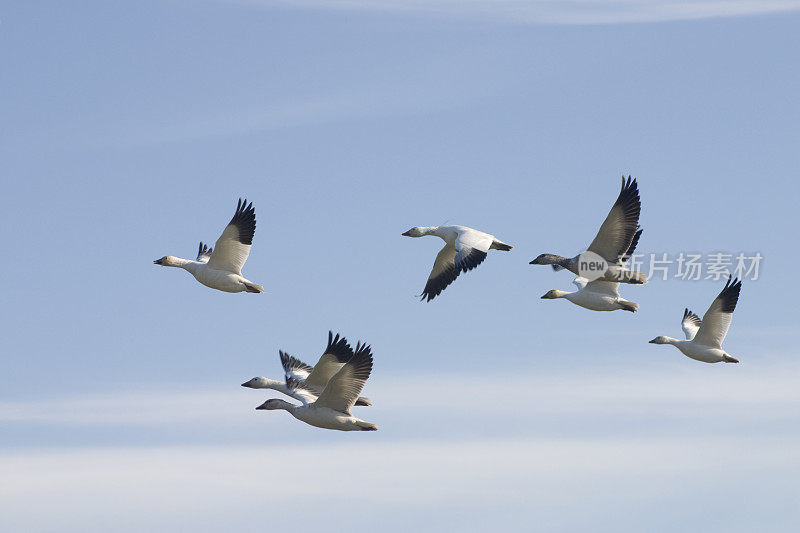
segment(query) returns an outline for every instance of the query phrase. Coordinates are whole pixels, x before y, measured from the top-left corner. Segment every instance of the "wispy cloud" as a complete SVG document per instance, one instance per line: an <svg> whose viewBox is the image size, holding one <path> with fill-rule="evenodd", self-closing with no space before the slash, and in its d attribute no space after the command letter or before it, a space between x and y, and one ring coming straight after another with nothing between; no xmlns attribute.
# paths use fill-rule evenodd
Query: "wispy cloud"
<svg viewBox="0 0 800 533"><path fill-rule="evenodd" d="M480 90L453 92L443 89L436 91L425 85L404 85L398 83L390 87L369 87L359 84L357 89L337 92L332 91L324 95L301 97L280 101L257 103L258 97L241 107L218 110L209 109L182 115L178 112L157 116L128 116L106 121L91 141L104 146L148 145L175 142L182 142L245 135L353 120L372 120L396 116L413 115L427 112L432 109L451 108L470 101Z"/></svg>
<svg viewBox="0 0 800 533"><path fill-rule="evenodd" d="M800 475L799 368L776 359L760 367L689 364L661 374L621 368L603 371L586 368L492 377L464 374L422 375L370 380L367 389L376 406L359 409L359 415L378 423L382 431L367 434L327 432L305 426L284 413L256 413L252 408L273 393L243 389L236 384L212 389L197 385L30 401L7 401L0 404L0 421L8 435L24 425L47 435L45 447L0 449L0 514L11 531L85 531L90 525L117 520L115 530L261 531L266 519L273 529L296 528L301 505L303 529L363 531L406 531L518 529L535 515L538 526L548 530L610 530L682 530L687 523L707 531L779 531L798 517L797 507L774 495L786 493ZM109 446L99 447L90 439L61 446L59 436L88 426L121 436ZM168 431L181 435L170 447L152 436ZM49 521L30 520L46 500ZM149 435L146 446L129 444L132 434Z"/></svg>
<svg viewBox="0 0 800 533"><path fill-rule="evenodd" d="M687 1L661 0L402 0L239 0L238 3L266 6L285 6L322 9L406 13L416 13L465 18L493 19L523 23L568 24L611 24L673 21L766 14L800 10L800 0L691 0Z"/></svg>
<svg viewBox="0 0 800 533"><path fill-rule="evenodd" d="M358 531L403 531L418 520L415 530L430 531L449 525L452 529L483 530L488 526L520 528L533 513L537 524L584 529L600 518L612 519L617 532L639 520L647 520L650 530L659 518L652 510L669 508L672 517L692 509L695 497L707 515L728 505L728 499L770 504L763 487L793 482L800 456L800 440L777 442L764 438L731 441L723 438L639 439L486 439L460 443L436 442L393 444L371 442L356 433L348 444L307 446L267 444L255 447L96 448L15 454L0 453L0 469L3 473L0 510L7 528L29 531L85 531L89 526L125 516L125 521L115 523L114 531L131 531L175 529L198 531L236 530L255 531L266 522L273 529L289 528L301 521L303 531L320 529ZM770 519L788 520L798 512L779 508ZM726 531L752 526L752 515ZM36 520L45 501L47 521ZM713 522L719 528L726 520L718 519Z"/></svg>
<svg viewBox="0 0 800 533"><path fill-rule="evenodd" d="M368 385L368 393L376 402L375 407L365 410L363 414L384 413L394 419L406 413L423 411L435 404L437 413L451 415L468 410L470 414L486 415L496 411L498 402L514 406L519 415L582 416L589 414L630 415L644 412L715 418L753 416L769 418L800 415L800 368L783 365L773 369L736 367L740 372L719 372L710 380L707 365L692 365L685 370L658 374L618 369L614 374L595 372L553 372L491 377L459 374L437 375L424 374L391 379L372 378ZM98 393L44 400L0 402L0 422L49 423L95 425L156 426L204 421L206 425L221 422L229 424L239 417L243 422L252 415L251 410L266 395L280 395L271 391L257 393L234 384L229 387L194 387L190 389L183 385L147 390Z"/></svg>

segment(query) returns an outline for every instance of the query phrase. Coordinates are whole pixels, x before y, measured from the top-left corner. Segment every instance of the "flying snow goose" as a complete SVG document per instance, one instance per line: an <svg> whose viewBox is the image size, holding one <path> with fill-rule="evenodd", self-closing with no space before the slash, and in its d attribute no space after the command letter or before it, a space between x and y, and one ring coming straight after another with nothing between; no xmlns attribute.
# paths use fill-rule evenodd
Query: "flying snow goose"
<svg viewBox="0 0 800 533"><path fill-rule="evenodd" d="M411 237L420 237L430 235L438 236L447 243L438 253L431 272L421 297L429 302L438 295L457 278L461 272L466 272L478 266L486 257L489 249L495 249L509 252L513 247L497 239L492 235L478 231L468 227L452 225L433 227L414 227L401 235Z"/></svg>
<svg viewBox="0 0 800 533"><path fill-rule="evenodd" d="M253 283L242 276L241 270L249 255L256 224L255 213L252 202L248 205L246 200L239 199L236 212L212 249L200 242L197 259L193 261L167 255L153 262L158 265L181 268L189 272L202 284L211 288L230 293L243 292L259 293L264 292L263 286Z"/></svg>
<svg viewBox="0 0 800 533"><path fill-rule="evenodd" d="M301 382L291 377L287 377L287 386L299 396L303 405L297 405L278 399L270 399L255 409L259 410L272 410L283 409L299 420L316 427L344 431L377 431L377 426L354 417L350 412L371 372L373 361L370 347L359 343L351 359L340 368L326 384L322 392L317 396Z"/></svg>
<svg viewBox="0 0 800 533"><path fill-rule="evenodd" d="M637 182L629 176L627 182L623 175L621 192L587 251L591 257L600 257L605 263L606 270L596 278L605 281L620 282L634 284L645 284L648 278L642 273L628 270L619 265L619 259L629 248L637 230L641 207ZM587 259L585 253L571 258L567 258L552 254L542 254L529 263L535 265L552 265L555 270L566 269L581 277L581 259Z"/></svg>
<svg viewBox="0 0 800 533"><path fill-rule="evenodd" d="M620 309L627 311L634 312L639 308L639 304L622 299L618 292L619 282L604 281L599 279L591 281L580 276L575 278L573 282L579 290L571 293L554 289L549 291L540 298L545 299L554 299L563 298L581 307L596 311L612 311ZM627 259L632 256L638 243L642 231L640 228L635 234L630 246L626 253L620 258L619 265L623 266Z"/></svg>
<svg viewBox="0 0 800 533"><path fill-rule="evenodd" d="M353 351L346 339L337 333L335 337L329 330L328 344L323 354L315 366L313 367L282 351L279 354L285 375L284 381L274 380L263 377L255 377L241 385L241 386L256 389L272 389L302 401L310 394L316 398L323 390L329 380L353 355ZM285 384L287 378L292 378L303 385L305 392L301 395L296 388L292 389ZM371 401L367 398L359 397L354 404L359 406L372 405Z"/></svg>
<svg viewBox="0 0 800 533"><path fill-rule="evenodd" d="M710 363L722 362L735 363L740 362L728 354L721 346L729 328L732 318L732 314L737 304L741 288L741 281L729 277L725 286L711 305L701 320L687 308L684 313L681 325L687 340L680 340L665 336L659 336L648 342L655 344L670 344L676 347L687 357L700 361Z"/></svg>

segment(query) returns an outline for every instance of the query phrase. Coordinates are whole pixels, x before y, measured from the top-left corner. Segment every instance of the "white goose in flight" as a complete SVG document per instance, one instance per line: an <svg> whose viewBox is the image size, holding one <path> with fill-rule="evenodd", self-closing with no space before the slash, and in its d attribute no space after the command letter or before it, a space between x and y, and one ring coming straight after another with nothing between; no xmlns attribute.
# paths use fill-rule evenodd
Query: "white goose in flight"
<svg viewBox="0 0 800 533"><path fill-rule="evenodd" d="M279 354L285 375L284 381L273 380L265 377L254 377L241 386L256 389L270 389L275 390L301 401L306 400L311 394L316 398L324 390L325 386L332 376L346 363L352 358L354 352L346 339L337 333L335 337L329 330L328 344L324 352L315 366L311 366L282 351ZM289 377L301 383L306 391L302 395L295 389L290 389L285 383ZM373 405L368 398L359 397L354 405L361 406Z"/></svg>
<svg viewBox="0 0 800 533"><path fill-rule="evenodd" d="M286 386L300 396L303 405L295 405L280 399L270 399L255 409L259 410L272 410L283 409L299 420L316 427L344 431L377 431L377 426L354 417L350 412L371 372L373 361L370 347L359 343L351 359L338 370L327 383L318 397L302 383L288 376Z"/></svg>
<svg viewBox="0 0 800 533"><path fill-rule="evenodd" d="M571 293L558 290L550 290L540 298L545 299L554 299L563 298L581 307L596 311L612 311L620 309L627 311L634 312L639 308L639 304L624 300L618 293L619 282L604 281L599 279L591 281L581 276L575 278L573 282L579 290ZM632 243L624 256L620 258L619 265L622 266L634 252L642 232L641 228L635 234Z"/></svg>
<svg viewBox="0 0 800 533"><path fill-rule="evenodd" d="M181 268L189 272L202 284L211 288L230 293L243 292L259 293L264 292L263 286L253 283L242 276L241 270L249 255L256 224L255 213L252 202L248 205L246 200L239 199L236 212L213 248L209 248L201 242L196 261L189 260L167 255L153 262L158 265Z"/></svg>
<svg viewBox="0 0 800 533"><path fill-rule="evenodd" d="M648 342L655 344L672 344L688 357L700 361L710 363L722 362L735 363L740 362L722 349L721 345L728 331L741 289L741 281L729 278L725 286L711 305L701 320L687 308L684 313L681 325L687 340L680 340L665 336L659 336Z"/></svg>
<svg viewBox="0 0 800 533"><path fill-rule="evenodd" d="M619 259L629 248L637 230L641 207L637 182L629 176L626 182L623 175L622 182L622 187L618 197L594 239L587 249L595 257L599 256L605 263L606 269L598 279L608 281L635 284L643 284L647 282L647 277L643 273L628 270L619 265ZM542 254L529 263L535 265L552 265L555 270L566 269L575 274L581 276L580 264L581 254L572 258L567 258L552 254Z"/></svg>
<svg viewBox="0 0 800 533"><path fill-rule="evenodd" d="M492 235L475 230L467 227L455 225L444 225L435 227L414 227L401 235L411 237L418 237L433 235L442 238L446 243L437 256L421 297L429 302L438 295L457 278L461 272L466 272L478 266L486 257L489 249L495 249L509 252L513 247L497 239Z"/></svg>

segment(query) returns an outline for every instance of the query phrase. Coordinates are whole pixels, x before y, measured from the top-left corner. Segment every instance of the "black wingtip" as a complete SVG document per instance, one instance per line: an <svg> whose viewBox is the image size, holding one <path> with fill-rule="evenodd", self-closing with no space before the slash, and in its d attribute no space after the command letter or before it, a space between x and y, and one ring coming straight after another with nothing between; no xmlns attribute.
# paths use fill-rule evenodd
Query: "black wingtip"
<svg viewBox="0 0 800 533"><path fill-rule="evenodd" d="M728 279L723 289L719 294L718 298L721 299L721 311L725 313L731 313L735 310L741 290L741 281L737 278L733 278L729 275Z"/></svg>
<svg viewBox="0 0 800 533"><path fill-rule="evenodd" d="M238 242L247 245L252 245L252 241L256 226L255 211L251 202L248 204L246 199L239 198L236 211L230 222L238 228L239 234Z"/></svg>
<svg viewBox="0 0 800 533"><path fill-rule="evenodd" d="M348 362L356 367L356 376L366 379L370 374L373 367L373 356L370 345L359 341L351 359Z"/></svg>
<svg viewBox="0 0 800 533"><path fill-rule="evenodd" d="M458 277L462 270L454 264L453 264L434 278L429 278L421 295L423 299L427 298L427 302L429 302L434 298L440 294Z"/></svg>
<svg viewBox="0 0 800 533"><path fill-rule="evenodd" d="M337 333L334 337L333 331L329 331L328 338L328 343L324 353L335 355L340 362L346 362L353 354L352 348L346 338Z"/></svg>
<svg viewBox="0 0 800 533"><path fill-rule="evenodd" d="M461 269L462 272L467 272L475 268L483 262L487 256L487 252L475 249L472 249L459 263L456 267Z"/></svg>
<svg viewBox="0 0 800 533"><path fill-rule="evenodd" d="M630 258L635 252L637 246L643 231L643 228L639 227L638 228L633 237L631 243L622 258L622 262L627 262Z"/></svg>

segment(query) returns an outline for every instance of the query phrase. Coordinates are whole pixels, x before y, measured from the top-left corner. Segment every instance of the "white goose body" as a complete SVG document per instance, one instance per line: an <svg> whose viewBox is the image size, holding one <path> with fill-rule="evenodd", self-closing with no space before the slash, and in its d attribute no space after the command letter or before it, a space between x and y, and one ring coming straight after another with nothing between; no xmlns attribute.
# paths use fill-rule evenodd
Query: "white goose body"
<svg viewBox="0 0 800 533"><path fill-rule="evenodd" d="M425 287L421 296L423 300L430 301L437 296L463 272L467 272L482 263L490 249L509 251L514 247L499 240L492 235L468 227L456 225L444 225L432 227L414 227L401 235L411 237L436 236L445 241L445 245L438 253Z"/></svg>
<svg viewBox="0 0 800 533"><path fill-rule="evenodd" d="M370 347L359 343L351 359L329 380L324 389L318 396L308 389L304 383L287 376L286 386L301 396L302 405L294 405L279 399L270 399L255 409L259 410L285 410L298 420L319 428L343 431L377 431L377 426L352 416L350 409L355 403L372 369L372 355Z"/></svg>
<svg viewBox="0 0 800 533"><path fill-rule="evenodd" d="M621 310L634 311L638 308L638 304L624 300L617 292L616 287L609 287L617 284L604 281L595 281L589 282L582 288L575 292L551 291L547 294L555 293L558 296L550 296L546 299L554 298L563 298L581 307L595 311L610 311ZM606 287L599 284L606 284L610 286ZM597 284L592 286L592 283Z"/></svg>
<svg viewBox="0 0 800 533"><path fill-rule="evenodd" d="M205 263L189 260L183 260L179 258L173 258L184 262L181 264L161 264L164 266L176 266L185 270L194 276L196 280L207 287L230 293L245 292L263 292L263 290L255 290L259 286L239 274L233 272L211 268ZM253 290L248 290L249 286Z"/></svg>
<svg viewBox="0 0 800 533"><path fill-rule="evenodd" d="M256 224L254 207L240 199L235 214L217 241L214 248L209 248L200 241L197 260L189 260L172 256L166 256L153 262L162 266L181 268L193 275L197 281L206 286L218 290L231 293L244 292L259 293L264 291L263 287L245 278L241 271L249 255Z"/></svg>
<svg viewBox="0 0 800 533"><path fill-rule="evenodd" d="M668 337L662 337L666 342L660 342L654 344L671 344L680 350L683 354L692 359L699 361L708 363L727 362L738 362L727 354L723 349L696 343L691 340L681 340Z"/></svg>
<svg viewBox="0 0 800 533"><path fill-rule="evenodd" d="M319 407L312 404L306 405L293 405L283 401L285 405L284 409L288 411L295 418L312 426L327 429L343 431L362 431L371 430L374 425L342 412L326 407Z"/></svg>
<svg viewBox="0 0 800 533"><path fill-rule="evenodd" d="M737 359L729 355L721 346L728 331L741 289L741 281L728 279L725 286L709 307L702 320L688 309L685 309L681 324L687 340L680 340L666 336L659 336L648 342L655 344L669 344L674 346L689 358L699 361L709 363L725 362L730 363L739 363Z"/></svg>

